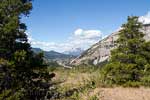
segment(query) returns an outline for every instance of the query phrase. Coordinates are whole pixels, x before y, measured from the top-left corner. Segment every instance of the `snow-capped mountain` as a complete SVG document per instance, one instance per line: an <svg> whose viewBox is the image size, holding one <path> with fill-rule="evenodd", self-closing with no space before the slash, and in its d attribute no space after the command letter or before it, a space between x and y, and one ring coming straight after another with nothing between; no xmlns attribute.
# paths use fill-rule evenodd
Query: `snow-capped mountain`
<svg viewBox="0 0 150 100"><path fill-rule="evenodd" d="M74 48L71 50L63 52L65 54L76 56L79 56L84 50L80 48Z"/></svg>

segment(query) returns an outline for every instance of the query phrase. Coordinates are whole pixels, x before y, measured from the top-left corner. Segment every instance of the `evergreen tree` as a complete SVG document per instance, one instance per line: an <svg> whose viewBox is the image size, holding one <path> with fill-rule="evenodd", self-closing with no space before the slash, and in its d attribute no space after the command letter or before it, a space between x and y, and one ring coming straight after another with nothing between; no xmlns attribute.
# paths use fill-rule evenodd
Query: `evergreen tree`
<svg viewBox="0 0 150 100"><path fill-rule="evenodd" d="M30 45L27 40L27 36L25 32L27 28L25 24L21 22L21 17L23 16L27 16L32 8L32 4L31 0L0 0L0 100L35 100L44 99L47 94L50 85L48 84L50 80L54 75L49 75L47 68L43 61L43 53L35 54L31 51L31 49Z"/></svg>
<svg viewBox="0 0 150 100"><path fill-rule="evenodd" d="M116 49L113 49L111 52L111 57L109 63L103 68L104 80L106 83L113 84L135 86L141 84L141 80L143 76L143 72L145 69L145 65L149 66L150 57L149 52L150 54L150 50L148 46L150 45L149 42L146 42L143 37L144 37L144 34L140 31L142 28L142 22L141 24L138 20L138 17L134 16L130 17L128 17L127 23L122 25L122 30L120 30L118 40L116 41L117 45Z"/></svg>

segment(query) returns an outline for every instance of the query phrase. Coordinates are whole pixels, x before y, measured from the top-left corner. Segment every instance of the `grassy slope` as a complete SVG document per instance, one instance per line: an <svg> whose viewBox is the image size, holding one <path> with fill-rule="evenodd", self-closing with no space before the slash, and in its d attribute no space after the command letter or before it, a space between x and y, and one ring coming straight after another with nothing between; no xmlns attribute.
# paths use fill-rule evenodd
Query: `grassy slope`
<svg viewBox="0 0 150 100"><path fill-rule="evenodd" d="M58 91L63 94L70 93L70 95L61 97L61 98L57 100L150 100L150 89L148 88L125 88L119 87L107 88L103 88L101 84L100 73L99 69L91 67L87 67L68 69L64 69L60 67L52 71L56 74L56 76L52 81L55 83L60 83L56 85L58 87Z"/></svg>

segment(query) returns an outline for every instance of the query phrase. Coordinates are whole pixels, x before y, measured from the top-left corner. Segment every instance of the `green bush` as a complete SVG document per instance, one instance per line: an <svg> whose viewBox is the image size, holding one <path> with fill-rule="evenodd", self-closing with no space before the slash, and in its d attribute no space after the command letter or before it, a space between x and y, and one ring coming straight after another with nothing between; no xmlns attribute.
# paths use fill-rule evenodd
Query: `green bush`
<svg viewBox="0 0 150 100"><path fill-rule="evenodd" d="M91 100L99 100L99 98L95 95L93 96L92 96L88 99Z"/></svg>

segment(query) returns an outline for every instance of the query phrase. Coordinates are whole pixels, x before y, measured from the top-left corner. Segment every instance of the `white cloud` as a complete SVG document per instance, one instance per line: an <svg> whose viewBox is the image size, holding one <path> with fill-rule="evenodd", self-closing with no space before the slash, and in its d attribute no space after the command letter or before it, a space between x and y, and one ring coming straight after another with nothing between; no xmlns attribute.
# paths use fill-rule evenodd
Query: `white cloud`
<svg viewBox="0 0 150 100"><path fill-rule="evenodd" d="M139 21L143 23L144 24L150 24L150 13L149 11L146 15L139 17Z"/></svg>
<svg viewBox="0 0 150 100"><path fill-rule="evenodd" d="M101 31L99 30L88 30L78 29L74 32L74 36L79 37L77 38L88 39L100 38L101 36Z"/></svg>
<svg viewBox="0 0 150 100"><path fill-rule="evenodd" d="M81 36L83 34L83 30L81 29L77 29L74 33L75 36Z"/></svg>
<svg viewBox="0 0 150 100"><path fill-rule="evenodd" d="M32 46L35 47L36 47L46 50L46 51L53 50L60 52L69 51L74 50L76 48L80 48L85 50L86 49L92 45L97 42L101 39L102 34L100 30L88 30L78 29L74 31L71 37L68 38L65 42L61 43L50 42L38 41L32 38L32 36L28 34L28 39Z"/></svg>

